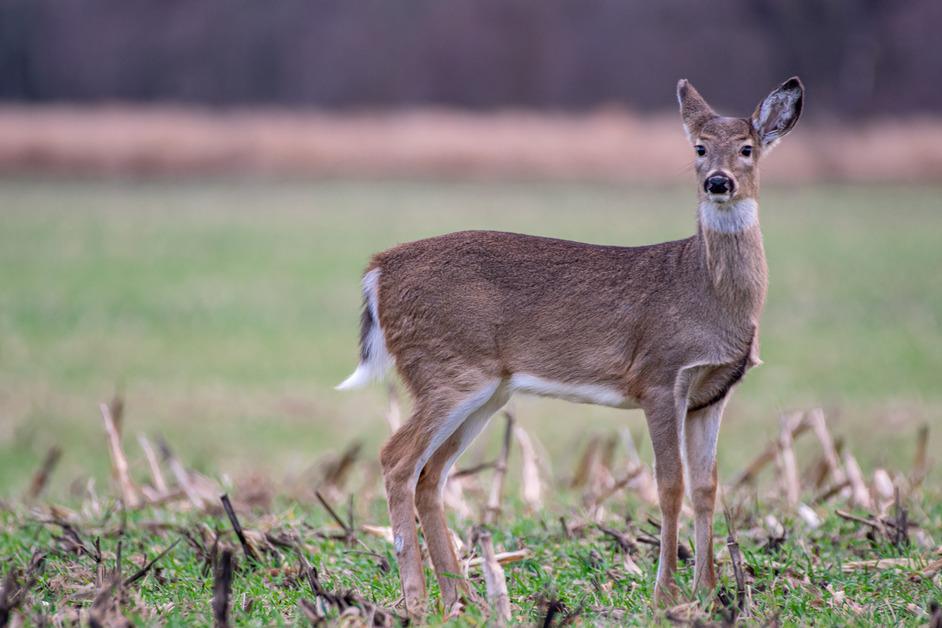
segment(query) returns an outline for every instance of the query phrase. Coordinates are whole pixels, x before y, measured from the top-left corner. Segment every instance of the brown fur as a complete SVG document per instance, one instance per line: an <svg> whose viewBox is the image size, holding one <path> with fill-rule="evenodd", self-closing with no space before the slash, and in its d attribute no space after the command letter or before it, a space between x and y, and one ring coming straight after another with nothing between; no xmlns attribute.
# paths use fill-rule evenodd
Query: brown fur
<svg viewBox="0 0 942 628"><path fill-rule="evenodd" d="M716 487L715 435L730 389L758 359L758 328L766 293L767 271L760 228L757 222L736 233L717 232L702 223L691 238L642 247L603 246L502 232L466 231L401 245L375 256L367 270L379 269L378 321L398 371L416 401L413 416L383 447L382 461L407 608L412 615L422 615L425 593L412 504L416 504L447 609L453 609L469 590L465 582L445 574L458 572L457 560L445 527L439 488L455 458L510 395L511 376L525 374L564 384L604 386L644 409L655 451L657 480L662 516L662 536L656 598L669 601L674 596L678 520L684 488L684 462L686 458L696 522L696 579L699 587L713 588L712 521ZM731 202L758 197L757 161L761 153L792 127L800 109L800 83L793 79L771 94L752 120L718 117L686 80L677 85L682 116L692 143L706 146L706 155L697 159L698 199L709 202L702 183L709 174L722 170L736 182ZM456 415L460 421L433 452L435 438ZM474 403L467 420L457 415L470 398ZM745 143L755 147L752 158L743 158L740 151ZM370 324L364 317L364 339Z"/></svg>

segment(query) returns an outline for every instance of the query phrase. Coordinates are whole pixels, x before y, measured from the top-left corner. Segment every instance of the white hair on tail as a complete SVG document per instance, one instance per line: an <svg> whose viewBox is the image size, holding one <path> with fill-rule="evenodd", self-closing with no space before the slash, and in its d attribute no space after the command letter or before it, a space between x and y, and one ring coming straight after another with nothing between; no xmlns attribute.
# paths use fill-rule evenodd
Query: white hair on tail
<svg viewBox="0 0 942 628"><path fill-rule="evenodd" d="M346 379L334 388L337 390L344 390L362 387L374 380L382 379L390 367L393 361L386 346L385 337L380 324L378 305L378 294L380 271L378 267L364 274L362 285L365 304L369 311L371 321L371 325L362 341L364 345L366 359L360 362L354 372Z"/></svg>

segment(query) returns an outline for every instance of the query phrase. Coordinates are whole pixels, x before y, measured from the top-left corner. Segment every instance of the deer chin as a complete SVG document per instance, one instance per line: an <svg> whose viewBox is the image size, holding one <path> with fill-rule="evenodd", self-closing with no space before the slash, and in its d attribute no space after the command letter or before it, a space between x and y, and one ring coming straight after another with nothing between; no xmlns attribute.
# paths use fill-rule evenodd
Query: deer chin
<svg viewBox="0 0 942 628"><path fill-rule="evenodd" d="M721 209L728 209L727 203L728 205L732 199L732 195L728 193L721 194L707 193L706 196L709 202L717 205Z"/></svg>

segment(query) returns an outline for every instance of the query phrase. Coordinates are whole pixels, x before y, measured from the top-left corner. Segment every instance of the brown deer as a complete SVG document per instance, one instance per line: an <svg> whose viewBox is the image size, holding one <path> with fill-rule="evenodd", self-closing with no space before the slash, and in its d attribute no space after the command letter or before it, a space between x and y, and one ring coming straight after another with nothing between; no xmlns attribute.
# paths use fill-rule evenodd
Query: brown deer
<svg viewBox="0 0 942 628"><path fill-rule="evenodd" d="M698 202L698 232L688 239L638 247L603 246L502 232L465 231L401 245L374 256L364 275L359 367L338 389L354 388L381 376L393 364L415 399L411 418L386 442L381 457L395 547L407 610L412 617L424 615L425 585L415 518L417 510L446 609L454 612L471 592L461 573L442 508L441 491L453 463L515 391L621 408L643 408L653 444L657 487L662 520L655 600L663 603L675 598L678 521L686 482L695 515L695 586L711 591L715 584L712 542L716 488L716 445L722 415L732 388L759 359L758 330L767 288L767 269L758 217L758 161L796 124L802 109L803 85L793 77L764 98L750 118L719 117L688 81L680 80L677 91L684 128L694 149Z"/></svg>

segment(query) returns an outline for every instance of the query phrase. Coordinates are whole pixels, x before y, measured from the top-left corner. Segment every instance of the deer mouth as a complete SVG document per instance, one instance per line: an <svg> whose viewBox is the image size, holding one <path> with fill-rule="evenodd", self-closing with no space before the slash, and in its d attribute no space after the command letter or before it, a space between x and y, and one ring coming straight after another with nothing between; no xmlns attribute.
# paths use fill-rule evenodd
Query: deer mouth
<svg viewBox="0 0 942 628"><path fill-rule="evenodd" d="M728 192L724 193L707 193L707 197L710 202L720 205L722 205L730 202L732 198L732 194Z"/></svg>

